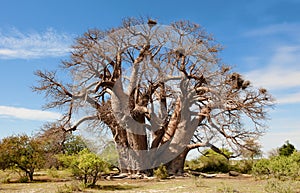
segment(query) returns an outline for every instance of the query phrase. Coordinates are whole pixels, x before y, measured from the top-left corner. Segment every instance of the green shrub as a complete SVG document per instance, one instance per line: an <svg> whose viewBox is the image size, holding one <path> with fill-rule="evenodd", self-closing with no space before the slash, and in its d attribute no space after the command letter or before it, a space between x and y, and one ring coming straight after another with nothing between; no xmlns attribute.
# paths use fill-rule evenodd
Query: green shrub
<svg viewBox="0 0 300 193"><path fill-rule="evenodd" d="M205 156L201 156L199 159L199 161L201 164L200 171L205 172L209 172L207 173L214 172L220 172L225 173L229 171L230 169L229 164L229 160L222 155L219 154L214 152L211 150L209 150L206 154Z"/></svg>
<svg viewBox="0 0 300 193"><path fill-rule="evenodd" d="M270 169L272 177L278 178L279 179L283 179L287 177L293 177L291 165L292 165L292 160L288 157L282 156L278 156L271 159L270 165Z"/></svg>
<svg viewBox="0 0 300 193"><path fill-rule="evenodd" d="M110 165L97 155L93 153L86 149L84 149L76 155L63 155L59 156L59 160L66 166L69 166L74 176L80 179L82 179L84 184L94 186L99 178L99 177L102 172L106 173L109 170L108 167Z"/></svg>
<svg viewBox="0 0 300 193"><path fill-rule="evenodd" d="M240 160L236 161L236 164L231 166L230 167L231 170L237 171L244 174L250 174L252 171L252 167L253 169L254 161L252 160L248 160L249 159L245 160Z"/></svg>
<svg viewBox="0 0 300 193"><path fill-rule="evenodd" d="M262 159L255 163L252 171L255 176L262 177L273 177L275 178L284 180L289 179L296 179L299 177L300 173L300 153L295 151L292 155L288 156L276 156L269 159Z"/></svg>
<svg viewBox="0 0 300 193"><path fill-rule="evenodd" d="M115 146L115 143L111 141L111 142L108 143L105 148L101 153L100 155L104 160L110 164L110 168L113 169L111 168L116 167L120 164L118 163L119 157L118 152Z"/></svg>
<svg viewBox="0 0 300 193"><path fill-rule="evenodd" d="M269 170L270 166L269 167L270 163L270 160L268 159L262 158L264 159L262 159L255 163L252 169L252 174L255 176L262 178L270 175L270 168Z"/></svg>
<svg viewBox="0 0 300 193"><path fill-rule="evenodd" d="M21 176L18 180L19 183L28 183L29 181L29 180L28 176Z"/></svg>
<svg viewBox="0 0 300 193"><path fill-rule="evenodd" d="M225 156L218 153L210 149L207 149L203 154L203 155L196 159L191 160L186 162L185 166L189 169L191 170L210 173L216 172L220 172L225 173L230 171L231 169L231 167L229 161ZM228 157L231 153L228 150L224 149L222 149L223 154L228 155Z"/></svg>
<svg viewBox="0 0 300 193"><path fill-rule="evenodd" d="M194 159L190 160L186 160L185 163L185 168L187 168L189 170L195 170L195 171L199 169L200 165L200 160L198 159Z"/></svg>
<svg viewBox="0 0 300 193"><path fill-rule="evenodd" d="M160 165L155 171L154 169L154 175L159 179L165 179L169 176L166 168L164 165Z"/></svg>

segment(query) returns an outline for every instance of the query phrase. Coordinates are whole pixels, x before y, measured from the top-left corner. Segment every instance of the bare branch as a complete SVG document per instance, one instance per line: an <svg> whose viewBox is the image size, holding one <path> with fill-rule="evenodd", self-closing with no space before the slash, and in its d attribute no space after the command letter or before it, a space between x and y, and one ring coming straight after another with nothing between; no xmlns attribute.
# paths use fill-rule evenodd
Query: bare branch
<svg viewBox="0 0 300 193"><path fill-rule="evenodd" d="M79 125L87 121L96 120L98 119L98 116L96 115L92 116L86 116L77 121L75 124L68 129L66 130L69 131L75 131Z"/></svg>

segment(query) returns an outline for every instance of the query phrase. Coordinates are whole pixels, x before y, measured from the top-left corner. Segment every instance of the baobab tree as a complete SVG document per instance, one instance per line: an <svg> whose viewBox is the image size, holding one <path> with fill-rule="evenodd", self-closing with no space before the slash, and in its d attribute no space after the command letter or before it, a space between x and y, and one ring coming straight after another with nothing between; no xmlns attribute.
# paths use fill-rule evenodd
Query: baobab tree
<svg viewBox="0 0 300 193"><path fill-rule="evenodd" d="M87 31L83 36L78 38L72 48L70 59L63 62L62 69L67 73L71 82L65 83L59 80L55 72L37 71L36 74L39 78L39 83L33 90L45 93L50 102L46 104L46 108L60 108L65 112L63 117L60 121L61 128L66 132L80 129L80 125L84 124L102 130L109 130L118 150L120 167L123 172L142 172L160 165L165 164L170 174L182 174L184 162L187 154L191 149L202 147L210 147L219 153L218 145L225 144L237 153L243 148L252 149L245 143L250 140L257 139L264 131L268 107L272 106L273 100L266 89L254 87L238 73L232 71L231 67L221 63L217 55L221 48L210 35L198 25L187 21L180 21L167 25L159 25L155 20L147 20L130 18L124 20L121 27L115 28L105 31L95 29Z"/></svg>

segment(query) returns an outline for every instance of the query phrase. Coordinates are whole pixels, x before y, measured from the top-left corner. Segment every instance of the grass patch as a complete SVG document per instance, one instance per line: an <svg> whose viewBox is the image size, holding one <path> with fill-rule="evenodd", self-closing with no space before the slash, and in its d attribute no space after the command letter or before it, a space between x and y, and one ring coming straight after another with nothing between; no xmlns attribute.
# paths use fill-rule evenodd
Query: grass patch
<svg viewBox="0 0 300 193"><path fill-rule="evenodd" d="M289 180L283 181L276 179L272 179L268 180L266 185L265 186L265 191L271 193L275 192L278 193L296 193L300 192L300 183L299 181L295 181Z"/></svg>
<svg viewBox="0 0 300 193"><path fill-rule="evenodd" d="M124 190L130 190L134 189L139 188L139 186L131 185L96 185L91 188L93 189L105 191L109 191Z"/></svg>
<svg viewBox="0 0 300 193"><path fill-rule="evenodd" d="M63 186L59 186L57 189L56 193L67 193L78 192L82 192L85 188L84 184L79 182L73 182L69 184L64 184Z"/></svg>
<svg viewBox="0 0 300 193"><path fill-rule="evenodd" d="M167 192L182 193L196 193L200 192L207 193L235 192L252 193L258 192L263 193L274 192L274 189L282 188L284 190L288 190L290 186L296 191L286 191L289 192L300 192L300 181L284 182L271 182L267 180L257 180L251 177L231 177L227 175L220 175L215 178L189 177L191 178L178 178L165 180L149 179L144 179L134 180L130 179L112 180L111 181L105 180L101 180L93 187L84 187L80 181L72 179L68 171L55 171L54 175L45 170L46 171L38 171L39 175L35 176L35 181L31 183L0 183L0 193L10 193L26 192L60 193L77 192L85 192L96 193L109 192L113 193L117 192L129 192L133 193L146 192L169 193ZM18 174L10 173L8 171L1 171L0 176L3 182L7 174L11 174L9 175L12 179L19 178Z"/></svg>

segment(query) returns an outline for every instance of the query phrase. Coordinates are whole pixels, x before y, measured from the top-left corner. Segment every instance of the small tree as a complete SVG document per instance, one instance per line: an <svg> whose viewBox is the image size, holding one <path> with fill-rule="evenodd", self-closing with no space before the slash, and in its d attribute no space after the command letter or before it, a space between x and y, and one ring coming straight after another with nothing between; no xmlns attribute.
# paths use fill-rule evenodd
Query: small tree
<svg viewBox="0 0 300 193"><path fill-rule="evenodd" d="M282 156L290 156L295 150L295 149L294 145L290 144L288 140L287 140L284 145L282 145L279 149L279 155Z"/></svg>
<svg viewBox="0 0 300 193"><path fill-rule="evenodd" d="M21 135L17 136L11 136L3 139L0 143L0 163L1 169L14 168L14 167L26 173L24 174L29 177L30 181L33 181L33 175L36 168L41 168L44 164L45 160L45 156L44 149L42 144L39 140L30 137L26 135Z"/></svg>
<svg viewBox="0 0 300 193"><path fill-rule="evenodd" d="M77 154L69 155L64 155L60 156L60 160L66 165L69 165L72 170L73 175L82 179L85 185L89 185L94 186L99 178L100 173L102 172L106 172L108 169L109 164L107 163L101 158L97 155L91 152L87 149L83 150Z"/></svg>
<svg viewBox="0 0 300 193"><path fill-rule="evenodd" d="M53 123L47 123L42 127L40 132L37 137L39 140L43 142L45 149L46 156L46 160L45 167L49 168L54 167L58 169L60 165L56 155L63 154L67 154L69 155L76 154L83 150L83 149L87 148L85 141L81 136L72 134L71 132L64 132L57 124Z"/></svg>

